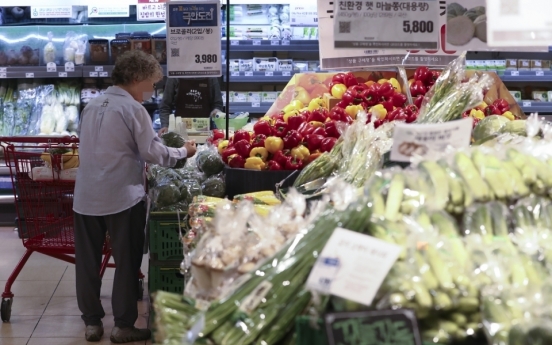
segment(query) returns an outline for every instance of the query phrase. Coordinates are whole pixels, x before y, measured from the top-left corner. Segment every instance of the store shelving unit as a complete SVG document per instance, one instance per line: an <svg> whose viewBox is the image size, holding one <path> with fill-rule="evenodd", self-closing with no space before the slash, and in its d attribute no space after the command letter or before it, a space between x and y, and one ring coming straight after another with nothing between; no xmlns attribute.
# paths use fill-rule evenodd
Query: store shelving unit
<svg viewBox="0 0 552 345"><path fill-rule="evenodd" d="M268 52L289 51L300 52L302 51L319 52L319 45L317 40L231 40L231 52L247 52L251 51L260 52ZM223 50L226 50L226 45L223 41Z"/></svg>

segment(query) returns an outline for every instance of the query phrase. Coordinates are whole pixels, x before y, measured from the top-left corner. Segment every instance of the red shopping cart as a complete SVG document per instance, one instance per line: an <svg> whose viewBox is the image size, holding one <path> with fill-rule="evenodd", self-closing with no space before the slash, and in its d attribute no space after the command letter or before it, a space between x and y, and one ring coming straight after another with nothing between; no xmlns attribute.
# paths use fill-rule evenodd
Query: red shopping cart
<svg viewBox="0 0 552 345"><path fill-rule="evenodd" d="M1 318L3 322L9 322L11 315L11 309L14 295L11 291L12 285L33 252L38 252L71 263L75 263L74 252L75 254L73 219L73 197L75 182L74 177L70 173L70 169L62 170L63 164L68 165L69 160L78 148L79 140L75 137L0 137L0 141L4 147L6 163L10 171L18 218L18 230L26 251L7 281L2 295L1 310ZM111 250L107 236L103 249L103 257L100 273L101 278L107 267L116 267L110 262ZM140 290L139 296L143 295L143 276L140 272L140 278L138 282Z"/></svg>

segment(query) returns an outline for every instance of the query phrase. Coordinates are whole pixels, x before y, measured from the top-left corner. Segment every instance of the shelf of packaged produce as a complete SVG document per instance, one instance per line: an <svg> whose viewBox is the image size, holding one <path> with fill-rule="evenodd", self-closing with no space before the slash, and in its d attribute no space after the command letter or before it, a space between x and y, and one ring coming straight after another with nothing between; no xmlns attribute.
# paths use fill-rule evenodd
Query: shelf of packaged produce
<svg viewBox="0 0 552 345"><path fill-rule="evenodd" d="M231 113L247 112L252 113L260 113L264 114L269 110L273 103L271 102L231 102L229 109Z"/></svg>
<svg viewBox="0 0 552 345"><path fill-rule="evenodd" d="M273 72L230 72L230 82L240 82L263 83L287 83L290 79L296 72L289 72L275 71ZM226 78L224 75L224 81Z"/></svg>
<svg viewBox="0 0 552 345"><path fill-rule="evenodd" d="M545 113L552 114L552 102L529 101L521 101L523 102L518 102L523 112L527 114L532 113Z"/></svg>
<svg viewBox="0 0 552 345"><path fill-rule="evenodd" d="M319 47L318 40L260 40L262 39L254 40L236 40L230 39L230 52L239 51L314 51L319 52ZM226 51L226 40L222 40L222 49Z"/></svg>
<svg viewBox="0 0 552 345"><path fill-rule="evenodd" d="M501 79L506 82L552 82L552 71L504 71L504 74L500 75Z"/></svg>
<svg viewBox="0 0 552 345"><path fill-rule="evenodd" d="M54 68L48 68L45 66L11 66L7 67L0 67L0 79L25 78L33 79L34 78L79 78L83 76L82 66L75 66L70 70L66 70L65 66L57 66Z"/></svg>

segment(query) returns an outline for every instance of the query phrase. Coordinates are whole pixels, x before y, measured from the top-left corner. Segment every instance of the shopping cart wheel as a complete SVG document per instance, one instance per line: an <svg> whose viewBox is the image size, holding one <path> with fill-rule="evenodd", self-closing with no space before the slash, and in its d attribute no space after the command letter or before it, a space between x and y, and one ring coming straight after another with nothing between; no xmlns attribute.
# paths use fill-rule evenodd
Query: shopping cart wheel
<svg viewBox="0 0 552 345"><path fill-rule="evenodd" d="M11 308L13 299L11 298L7 298L9 299L2 299L0 312L2 321L5 322L9 322L11 315Z"/></svg>
<svg viewBox="0 0 552 345"><path fill-rule="evenodd" d="M144 281L143 279L139 279L138 282L138 289L139 287L138 294L138 301L142 301L143 300L144 288Z"/></svg>

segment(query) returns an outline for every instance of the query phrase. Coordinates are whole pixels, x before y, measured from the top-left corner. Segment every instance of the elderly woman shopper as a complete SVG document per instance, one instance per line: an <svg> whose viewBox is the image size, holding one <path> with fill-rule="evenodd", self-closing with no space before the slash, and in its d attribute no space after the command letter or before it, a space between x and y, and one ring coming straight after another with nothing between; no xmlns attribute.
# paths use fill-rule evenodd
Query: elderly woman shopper
<svg viewBox="0 0 552 345"><path fill-rule="evenodd" d="M79 131L80 141L79 149L80 163L75 187L74 204L77 302L86 326L85 337L87 341L100 341L103 334L102 318L106 316L100 300L101 279L99 275L104 241L108 232L113 256L116 265L112 296L112 305L115 324L110 338L113 343L122 343L145 340L151 337L149 329L138 329L134 327L138 314L137 304L139 289L138 283L145 239L146 213L146 195L144 183L144 172L145 162L169 167L175 165L177 160L195 155L195 142L187 142L183 148L168 148L159 139L153 129L151 119L141 102L153 93L153 85L163 77L162 69L153 56L139 51L130 51L119 57L112 73L112 80L116 86L109 87L103 95L92 100L82 112Z"/></svg>

